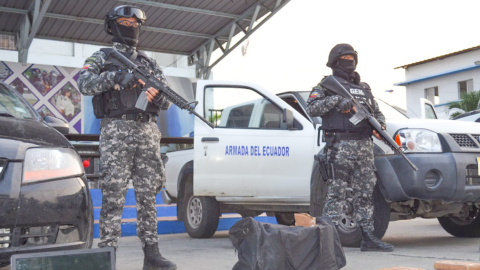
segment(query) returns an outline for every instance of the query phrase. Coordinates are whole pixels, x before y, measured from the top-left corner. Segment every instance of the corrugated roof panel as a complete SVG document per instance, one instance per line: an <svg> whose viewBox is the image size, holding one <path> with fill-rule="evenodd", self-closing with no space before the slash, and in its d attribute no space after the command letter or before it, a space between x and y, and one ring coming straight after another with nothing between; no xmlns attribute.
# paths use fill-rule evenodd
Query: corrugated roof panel
<svg viewBox="0 0 480 270"><path fill-rule="evenodd" d="M101 43L109 43L112 39L103 31L103 24L83 21L92 19L98 22L103 21L106 11L115 6L123 4L132 4L127 0L123 1L111 0L52 0L45 17L37 34L38 37L73 41L96 44ZM145 10L147 14L147 22L145 26L162 29L168 29L212 36L231 23L235 19L214 15L173 9L155 6L152 2L152 5L134 4ZM154 51L173 51L185 54L190 54L209 39L152 31L142 31L139 47ZM223 13L239 16L247 10L261 2L250 0L239 0L233 1L219 0L197 1L185 0L146 0L148 1L163 4L168 4ZM15 34L18 29L25 15L14 13L22 12L32 5L33 0L1 0L0 8L5 7L17 9L11 14L0 10L0 31ZM276 0L268 0L264 3L270 8L274 7ZM258 18L269 12L266 8L262 8ZM245 28L250 24L247 20L239 23ZM66 19L52 18L57 15L71 17ZM228 37L229 33L228 28L222 36ZM236 33L240 33L241 29L236 29ZM80 20L74 20L76 16ZM225 39L219 41L224 43Z"/></svg>
<svg viewBox="0 0 480 270"><path fill-rule="evenodd" d="M19 29L24 19L24 15L20 14L6 13L0 13L0 31L9 32L17 32Z"/></svg>
<svg viewBox="0 0 480 270"><path fill-rule="evenodd" d="M31 5L33 0L1 0L5 2L4 5L2 2L2 6L13 8L22 9L28 9Z"/></svg>

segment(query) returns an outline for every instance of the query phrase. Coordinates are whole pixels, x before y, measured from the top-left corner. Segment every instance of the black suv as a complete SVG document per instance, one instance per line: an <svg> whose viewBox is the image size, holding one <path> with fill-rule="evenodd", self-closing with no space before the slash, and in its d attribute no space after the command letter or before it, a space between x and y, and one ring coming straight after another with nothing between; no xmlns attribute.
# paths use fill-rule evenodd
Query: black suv
<svg viewBox="0 0 480 270"><path fill-rule="evenodd" d="M8 265L12 254L90 248L93 240L93 208L85 174L81 159L71 144L60 132L68 133L68 124L57 118L51 117L42 118L20 94L4 83L0 83L0 267Z"/></svg>

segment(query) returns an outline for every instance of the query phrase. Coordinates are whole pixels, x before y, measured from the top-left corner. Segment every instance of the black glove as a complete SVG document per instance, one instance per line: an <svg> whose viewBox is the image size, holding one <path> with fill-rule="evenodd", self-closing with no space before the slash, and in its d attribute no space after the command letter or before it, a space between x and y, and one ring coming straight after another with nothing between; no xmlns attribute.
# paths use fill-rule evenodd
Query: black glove
<svg viewBox="0 0 480 270"><path fill-rule="evenodd" d="M134 74L126 72L124 72L118 71L120 72L116 72L114 78L114 83L119 85L121 89L130 88L135 84L134 81L135 77Z"/></svg>
<svg viewBox="0 0 480 270"><path fill-rule="evenodd" d="M353 104L352 100L347 98L342 98L344 99L340 101L338 105L338 107L342 112L344 111L348 111L352 109L353 105Z"/></svg>

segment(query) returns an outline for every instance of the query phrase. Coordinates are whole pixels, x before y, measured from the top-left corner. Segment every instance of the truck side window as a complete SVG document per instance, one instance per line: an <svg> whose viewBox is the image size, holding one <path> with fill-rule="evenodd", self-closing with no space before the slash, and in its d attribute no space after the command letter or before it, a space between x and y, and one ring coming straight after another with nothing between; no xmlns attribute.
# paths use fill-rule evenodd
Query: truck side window
<svg viewBox="0 0 480 270"><path fill-rule="evenodd" d="M254 106L253 104L249 104L244 106L238 107L231 110L229 116L227 120L226 127L229 128L248 128L248 127L252 113Z"/></svg>
<svg viewBox="0 0 480 270"><path fill-rule="evenodd" d="M285 129L287 128L282 121L283 115L283 110L252 89L236 87L222 87L209 87L205 89L205 104L204 113L206 118L218 128L257 129Z"/></svg>

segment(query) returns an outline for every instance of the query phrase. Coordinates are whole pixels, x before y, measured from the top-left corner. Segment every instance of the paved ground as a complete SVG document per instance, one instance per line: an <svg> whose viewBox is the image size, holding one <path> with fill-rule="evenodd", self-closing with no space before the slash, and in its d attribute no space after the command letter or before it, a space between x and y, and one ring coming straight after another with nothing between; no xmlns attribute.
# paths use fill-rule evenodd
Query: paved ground
<svg viewBox="0 0 480 270"><path fill-rule="evenodd" d="M347 264L344 270L366 270L397 266L415 267L434 270L434 262L438 260L450 260L479 261L479 249L480 239L455 238L443 231L436 219L432 220L415 219L417 220L391 222L384 240L395 245L396 249L393 253L362 253L358 249L346 248ZM231 269L237 260L237 256L228 237L228 232L220 232L210 239L190 239L187 234L161 235L160 249L164 256L176 262L179 270L220 270ZM122 237L120 243L120 248L117 255L117 270L134 270L141 269L143 261L143 254L140 247L140 243L137 237ZM11 270L7 267L0 270Z"/></svg>

